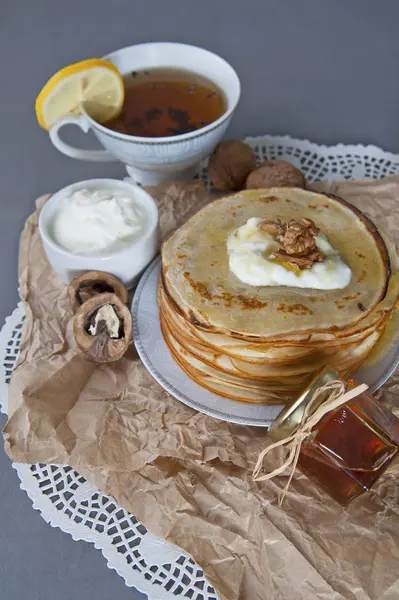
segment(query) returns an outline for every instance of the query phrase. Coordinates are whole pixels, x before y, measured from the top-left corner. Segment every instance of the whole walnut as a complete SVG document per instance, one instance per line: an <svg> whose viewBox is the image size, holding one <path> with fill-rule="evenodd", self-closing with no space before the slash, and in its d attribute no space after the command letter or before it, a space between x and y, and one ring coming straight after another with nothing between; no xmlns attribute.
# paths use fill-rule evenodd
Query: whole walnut
<svg viewBox="0 0 399 600"><path fill-rule="evenodd" d="M301 171L288 162L280 160L266 160L265 162L250 173L247 178L245 187L248 189L257 189L271 187L292 187L305 188L306 184L306 180Z"/></svg>
<svg viewBox="0 0 399 600"><path fill-rule="evenodd" d="M252 170L256 167L256 154L250 146L239 140L225 140L218 144L210 158L208 166L208 173L210 178L217 189L226 190L240 190L244 188L247 177Z"/></svg>

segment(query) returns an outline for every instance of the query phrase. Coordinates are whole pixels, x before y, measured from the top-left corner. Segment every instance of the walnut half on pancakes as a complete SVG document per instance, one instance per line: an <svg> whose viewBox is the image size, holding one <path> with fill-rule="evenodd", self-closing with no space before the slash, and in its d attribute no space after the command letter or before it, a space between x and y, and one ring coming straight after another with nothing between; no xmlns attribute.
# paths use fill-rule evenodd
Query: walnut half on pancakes
<svg viewBox="0 0 399 600"><path fill-rule="evenodd" d="M259 230L274 236L276 240L282 244L282 248L272 254L271 258L276 259L295 266L302 270L311 268L314 262L322 262L325 258L324 254L318 247L316 243L316 237L319 233L319 230L311 219L302 217L299 221L292 219L284 224L279 218L275 220L264 220L258 225Z"/></svg>

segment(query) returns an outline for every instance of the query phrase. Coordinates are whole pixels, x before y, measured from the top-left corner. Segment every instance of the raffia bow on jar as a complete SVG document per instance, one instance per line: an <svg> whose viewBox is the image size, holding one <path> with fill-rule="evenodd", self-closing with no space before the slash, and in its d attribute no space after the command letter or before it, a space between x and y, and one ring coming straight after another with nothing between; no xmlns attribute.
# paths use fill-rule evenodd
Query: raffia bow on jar
<svg viewBox="0 0 399 600"><path fill-rule="evenodd" d="M365 384L356 385L352 380L347 386L339 377L338 372L326 366L312 381L306 389L294 403L282 411L271 428L269 434L273 442L260 453L253 474L253 480L258 481L268 480L283 473L287 468L291 469L287 482L279 497L280 507L288 490L297 466L307 475L314 479L336 500L345 506L353 499L369 489L397 455L399 447L399 420L378 401L365 392L369 387ZM284 447L288 450L286 458L282 464L266 474L263 467L265 456L278 447Z"/></svg>

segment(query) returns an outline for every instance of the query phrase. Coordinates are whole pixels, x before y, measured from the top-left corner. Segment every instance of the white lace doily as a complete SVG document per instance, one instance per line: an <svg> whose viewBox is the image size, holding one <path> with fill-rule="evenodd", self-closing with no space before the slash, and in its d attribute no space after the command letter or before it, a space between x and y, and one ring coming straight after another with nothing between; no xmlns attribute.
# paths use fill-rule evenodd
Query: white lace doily
<svg viewBox="0 0 399 600"><path fill-rule="evenodd" d="M149 600L169 600L179 598L188 598L192 600L217 600L217 593L207 582L200 567L186 554L177 547L151 534L134 516L123 509L111 498L104 495L70 467L40 464L30 465L13 463L21 482L21 486L32 500L33 506L51 526L59 528L72 535L73 539L91 542L102 551L109 568L114 568L127 584L148 595ZM379 178L399 173L399 157L373 146L323 146L287 137L264 136L246 140L255 148L259 159L272 158L286 159L300 168L309 181L319 180ZM21 303L7 320L0 333L1 372L0 377L0 402L3 412L7 413L7 400L8 386L13 367L18 356L24 315ZM206 179L206 163L199 170L199 176Z"/></svg>

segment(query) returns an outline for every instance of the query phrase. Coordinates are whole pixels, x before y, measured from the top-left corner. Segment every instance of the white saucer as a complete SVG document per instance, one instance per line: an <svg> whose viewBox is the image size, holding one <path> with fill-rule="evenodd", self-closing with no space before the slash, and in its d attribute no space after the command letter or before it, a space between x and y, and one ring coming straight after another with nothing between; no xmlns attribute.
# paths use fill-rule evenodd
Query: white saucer
<svg viewBox="0 0 399 600"><path fill-rule="evenodd" d="M157 287L160 274L161 258L157 257L150 265L142 277L134 296L132 305L133 323L133 337L136 348L143 363L150 373L167 392L183 403L207 415L229 422L252 426L269 427L282 409L284 405L254 405L233 401L213 393L203 388L188 377L173 359L164 341L160 327L157 298ZM356 381L368 384L371 392L376 391L388 378L399 364L399 337L390 332L389 341L383 337L362 367L353 376Z"/></svg>

